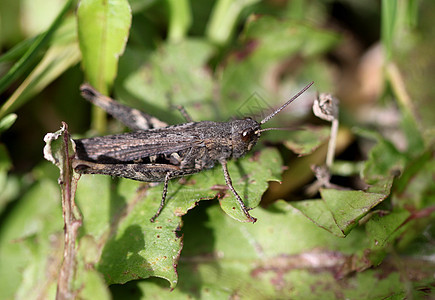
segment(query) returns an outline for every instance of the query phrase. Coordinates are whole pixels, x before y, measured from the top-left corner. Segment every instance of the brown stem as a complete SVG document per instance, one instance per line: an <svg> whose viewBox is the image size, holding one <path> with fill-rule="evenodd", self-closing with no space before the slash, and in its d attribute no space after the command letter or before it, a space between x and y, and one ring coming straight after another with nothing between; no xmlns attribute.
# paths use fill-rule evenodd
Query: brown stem
<svg viewBox="0 0 435 300"><path fill-rule="evenodd" d="M68 145L70 140L67 124L63 123L65 127L65 131L63 135L64 141L65 161L61 175L60 182L62 189L62 204L64 223L64 256L58 280L56 299L74 299L76 295L72 284L76 268L76 242L78 230L82 223L81 217L77 212L74 199L78 178L73 178L71 164L74 153L70 154Z"/></svg>

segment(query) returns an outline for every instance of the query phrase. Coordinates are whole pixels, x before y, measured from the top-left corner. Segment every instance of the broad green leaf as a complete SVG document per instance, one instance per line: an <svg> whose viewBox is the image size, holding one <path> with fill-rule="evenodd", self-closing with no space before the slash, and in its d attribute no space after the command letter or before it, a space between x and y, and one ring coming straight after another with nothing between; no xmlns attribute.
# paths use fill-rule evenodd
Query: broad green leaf
<svg viewBox="0 0 435 300"><path fill-rule="evenodd" d="M335 235L339 237L345 237L345 235L340 229L334 219L333 215L327 206L325 202L321 199L314 199L310 200L297 201L289 202L290 205L297 209L308 218L320 227L325 229Z"/></svg>
<svg viewBox="0 0 435 300"><path fill-rule="evenodd" d="M328 50L338 42L338 36L330 31L322 30L300 22L288 21L283 21L273 17L267 16L253 19L247 24L243 35L244 49L230 56L226 62L224 67L218 69L221 80L221 88L222 108L229 107L232 113L237 112L238 106L233 105L234 101L241 103L250 99L252 95L257 93L263 95L269 106L274 106L278 100L282 103L283 99L277 99L277 94L273 95L267 89L272 69L283 59L287 60L296 55L313 56ZM287 86L286 90L291 88L296 90L294 82L292 87Z"/></svg>
<svg viewBox="0 0 435 300"><path fill-rule="evenodd" d="M268 189L268 181L279 181L280 177L279 170L281 170L282 162L280 157L276 150L272 149L265 149L257 156L250 156L248 160L243 160L238 164L234 164L230 165L229 170L230 176L232 177L233 185L244 201L245 205L249 208L254 208L259 205L262 194ZM229 190L225 192L228 196L221 200L220 201L221 208L230 216L235 219L241 221L248 221L246 217L242 212L238 203L232 194ZM255 209L253 212L255 215ZM233 174L235 175L233 179Z"/></svg>
<svg viewBox="0 0 435 300"><path fill-rule="evenodd" d="M406 160L406 156L399 152L395 146L389 141L382 137L379 133L359 128L353 128L357 133L366 137L376 140L376 145L370 150L368 159L365 163L362 173L362 177L366 183L370 185L369 192L379 192L388 194L390 191L393 179L396 173L401 172Z"/></svg>
<svg viewBox="0 0 435 300"><path fill-rule="evenodd" d="M366 230L372 244L372 249L377 249L386 247L387 243L391 242L396 237L400 234L399 228L403 223L410 215L409 211L403 210L395 210L388 214L384 215L377 214L373 216L369 220L366 225Z"/></svg>
<svg viewBox="0 0 435 300"><path fill-rule="evenodd" d="M345 235L349 233L352 228L357 224L358 220L367 214L369 210L384 200L387 195L375 193L368 193L361 191L350 191L330 189L321 189L320 193L326 205L332 214L339 228Z"/></svg>
<svg viewBox="0 0 435 300"><path fill-rule="evenodd" d="M256 41L256 46L252 54L258 59L278 59L296 53L302 53L308 56L316 55L325 51L336 44L339 40L339 36L335 33L331 31L323 30L301 22L286 20L284 21L271 16L265 16L254 19L247 23L244 34L244 39L248 41L252 40Z"/></svg>
<svg viewBox="0 0 435 300"><path fill-rule="evenodd" d="M77 274L76 279L73 284L75 289L78 293L77 298L86 299L112 299L106 283L101 273L96 270L95 266L99 259L99 253L98 246L95 241L91 236L88 235L81 238L78 246L77 267Z"/></svg>
<svg viewBox="0 0 435 300"><path fill-rule="evenodd" d="M342 269L351 262L356 263L353 253L368 246L363 231L353 231L344 239L336 237L319 228L282 200L266 209L257 209L259 220L256 224L241 224L228 218L215 206L200 207L196 215L189 215L184 218L184 240L185 246L178 267L180 280L179 286L171 292L160 280L149 280L129 283L124 286L113 286L111 289L115 297L122 295L128 290L133 290L139 293L145 293L147 298L161 298L172 297L178 299L217 299L228 298L236 295L242 299L337 299L337 292L353 299L374 299L395 294L402 294L405 290L402 279L395 272L388 276L382 276L392 266L388 264L375 269L343 277ZM418 263L407 264L406 270L415 271L421 267L422 259ZM411 289L417 291L419 284L413 283ZM200 226L197 221L205 222L206 226ZM435 270L429 266L426 270Z"/></svg>
<svg viewBox="0 0 435 300"><path fill-rule="evenodd" d="M394 296L398 297L410 292L416 295L421 295L421 286L427 287L430 291L431 274L435 271L435 266L422 259L396 258L392 257L379 267L345 276L345 270L349 265L359 264L368 258L363 255L356 254L370 246L362 231L353 230L345 239L336 237L316 226L298 211L281 200L266 209L257 209L259 220L256 224L241 224L229 219L215 206L200 206L196 214L188 214L184 219L184 247L178 268L180 281L177 288L171 292L160 280L137 281L110 287L115 298L124 296L127 291L134 291L148 298L205 299L217 299L230 298L236 295L242 299L338 299L337 294L350 299L377 299ZM409 280L390 269L396 263L404 263L403 267L407 274L417 273L426 279Z"/></svg>
<svg viewBox="0 0 435 300"><path fill-rule="evenodd" d="M34 185L20 200L7 215L0 230L0 298L9 299L16 295L20 295L24 299L39 297L45 298L54 291L57 279L57 273L60 267L63 246L62 231L63 226L62 219L62 211L60 205L60 196L59 189L56 183L48 180L41 180Z"/></svg>
<svg viewBox="0 0 435 300"><path fill-rule="evenodd" d="M82 63L86 76L87 80L101 92L106 95L111 87L116 76L119 56L123 53L128 37L131 21L131 10L127 0L110 0L106 1L100 0L81 0L77 11L78 23L78 32L80 48L82 55Z"/></svg>
<svg viewBox="0 0 435 300"><path fill-rule="evenodd" d="M398 194L402 194L405 189L412 193L414 193L417 195L424 193L422 189L425 189L434 184L431 178L430 178L433 173L434 169L433 153L435 149L429 149L420 154L415 156L415 158L409 160L405 166L403 171L399 178L395 182L395 187ZM417 190L414 190L414 184L417 188Z"/></svg>
<svg viewBox="0 0 435 300"><path fill-rule="evenodd" d="M314 151L329 138L330 128L326 127L307 127L306 129L288 132L286 136L288 139L284 143L285 146L300 156L307 155Z"/></svg>
<svg viewBox="0 0 435 300"><path fill-rule="evenodd" d="M169 107L172 105L183 105L192 118L197 121L203 120L205 114L211 115L209 107L207 111L204 106L197 107L199 103L209 102L213 94L213 81L209 70L205 67L214 52L214 48L210 44L203 41L190 39L177 43L165 44L149 57L141 53L127 52L120 64L120 77L124 79L124 90L117 88L116 92L124 98L132 98L143 105L148 113L152 113L168 122L168 111L175 115L181 115Z"/></svg>
<svg viewBox="0 0 435 300"><path fill-rule="evenodd" d="M223 210L231 217L240 221L245 221L245 217L231 192L226 187L222 171L217 165L215 168L189 177L186 183L170 182L167 200L161 215L157 219L155 223L151 223L150 219L156 212L162 196L162 185L153 187L130 180L122 179L113 181L109 176L95 175L83 176L78 185L77 200L83 214L83 231L94 237L99 245L103 247L98 269L109 283L123 283L135 279L153 276L164 278L169 281L171 287L175 287L178 281L175 266L177 264L182 244L177 232L181 225L181 216L197 205L200 200L214 199L219 195L227 195L219 200ZM257 155L250 155L236 162L229 162L229 171L235 188L240 194L248 207L253 208L258 205L262 195L267 188L269 180L275 180L281 164L278 153L272 149L266 149ZM250 212L255 215L256 209Z"/></svg>

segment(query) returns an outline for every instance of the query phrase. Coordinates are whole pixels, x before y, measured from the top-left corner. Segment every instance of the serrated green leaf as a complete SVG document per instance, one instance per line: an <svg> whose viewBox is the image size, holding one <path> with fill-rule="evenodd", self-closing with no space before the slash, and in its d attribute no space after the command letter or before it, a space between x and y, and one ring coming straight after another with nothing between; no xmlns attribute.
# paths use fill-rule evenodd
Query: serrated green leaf
<svg viewBox="0 0 435 300"><path fill-rule="evenodd" d="M249 100L255 93L262 94L269 106L274 106L273 102L278 100L276 96L266 89L267 85L265 78L269 78L270 74L268 72L276 66L276 63L284 59L288 59L299 54L306 55L314 55L326 51L336 44L339 39L336 34L325 30L320 30L304 23L286 20L286 21L270 16L261 16L263 17L254 18L246 25L243 40L246 44L244 49L240 53L236 53L228 59L224 68L220 69L222 106L223 108L230 107L232 115L238 111L238 105L234 107L233 103L236 102L242 103Z"/></svg>
<svg viewBox="0 0 435 300"><path fill-rule="evenodd" d="M308 218L320 227L325 229L335 235L339 237L345 237L344 233L340 229L334 219L333 215L327 206L325 202L321 199L312 199L314 200L294 201L288 203L292 206L300 211Z"/></svg>
<svg viewBox="0 0 435 300"><path fill-rule="evenodd" d="M326 127L314 128L316 127L309 127L302 130L297 130L288 132L288 139L284 143L285 146L300 156L307 155L314 151L323 143L329 138L330 128Z"/></svg>
<svg viewBox="0 0 435 300"><path fill-rule="evenodd" d="M400 153L392 143L384 138L377 132L359 128L354 128L354 131L363 136L373 139L377 141L376 145L369 152L367 161L365 162L361 175L363 179L370 187L365 191L373 193L382 193L386 195L389 195L395 176L402 171L407 158L404 154Z"/></svg>
<svg viewBox="0 0 435 300"><path fill-rule="evenodd" d="M149 57L141 53L127 52L121 63L121 68L129 70L134 63L134 71L123 72L120 76L125 76L124 87L129 95L126 96L122 94L123 98L129 98L133 97L137 104L137 99L146 105L146 111L167 120L168 116L168 111L173 104L184 106L187 111L191 115L194 120L202 121L205 115L211 116L209 107L207 112L204 106L198 107L199 102L203 103L208 101L212 98L213 92L213 83L210 71L205 68L206 64L214 52L214 47L208 43L200 40L188 39L175 44L165 44L157 51ZM159 107L160 114L154 110ZM178 113L172 109L173 114Z"/></svg>
<svg viewBox="0 0 435 300"><path fill-rule="evenodd" d="M114 81L116 75L119 56L123 53L128 37L131 21L131 10L127 0L111 0L107 1L99 0L81 0L77 11L78 23L78 32L80 48L82 55L82 64L88 81L102 93L107 94Z"/></svg>
<svg viewBox="0 0 435 300"><path fill-rule="evenodd" d="M368 213L369 210L381 202L386 198L386 194L368 193L361 191L350 191L330 189L321 189L320 192L323 200L325 201L326 205L331 212L338 226L343 233L347 235L353 227L357 225L358 220Z"/></svg>
<svg viewBox="0 0 435 300"><path fill-rule="evenodd" d="M243 160L238 164L233 164L229 165L229 172L233 182L233 185L243 199L246 206L250 208L254 208L258 206L260 202L262 194L267 190L269 181L279 181L280 177L276 177L276 170L281 170L282 162L278 152L274 149L269 148L264 150L257 156L252 156L248 159ZM248 221L246 217L240 209L240 206L230 191L226 191L228 197L220 201L221 208L230 216L235 219L244 222ZM223 182L221 178L219 182Z"/></svg>
<svg viewBox="0 0 435 300"><path fill-rule="evenodd" d="M215 206L209 206L199 211L199 215L186 215L184 228L185 246L178 268L180 279L179 286L172 292L158 280L150 280L131 282L123 286L116 286L111 289L115 296L125 295L126 291L134 290L151 298L202 299L220 299L235 296L245 299L337 299L337 295L344 295L350 299L378 299L394 295L404 295L405 291L418 292L421 286L429 286L432 279L411 281L405 288L403 277L391 270L391 264L405 262L402 258L373 269L342 277L344 269L350 264L357 264L368 259L363 255L359 256L354 254L369 246L363 231L352 231L345 239L336 237L318 227L285 202L279 201L266 210L258 209L259 221L255 224L240 224L228 218ZM435 267L422 260L406 259L404 266L407 272L417 272L422 278L434 273ZM198 226L198 221L205 221L207 226Z"/></svg>
<svg viewBox="0 0 435 300"><path fill-rule="evenodd" d="M83 176L79 183L77 193L77 201L83 214L84 223L83 228L85 233L93 236L98 240L98 244L104 244L98 269L105 277L109 283L123 283L135 279L153 276L164 278L169 281L171 287L175 287L177 280L176 266L182 245L177 233L181 225L181 216L194 207L199 200L215 199L217 194L228 194L220 201L222 209L231 217L240 221L246 221L246 217L241 211L239 205L230 191L226 189L224 177L220 168L215 168L190 177L185 183L181 184L174 181L170 181L166 205L154 224L150 222L150 218L156 213L162 194L162 185L153 187L130 180L122 179L113 181L110 177L101 175ZM255 208L259 203L262 195L267 188L269 180L277 180L275 171L280 169L281 161L278 152L273 149L267 149L254 156L250 155L238 162L230 162L228 166L234 187L238 191L248 207Z"/></svg>
<svg viewBox="0 0 435 300"><path fill-rule="evenodd" d="M392 241L396 236L400 234L400 231L398 231L399 226L410 216L409 212L405 210L397 210L385 215L376 214L370 218L366 225L366 230L372 244L372 249L384 248L388 242Z"/></svg>
<svg viewBox="0 0 435 300"><path fill-rule="evenodd" d="M331 31L323 30L311 26L298 21L285 20L285 21L279 19L271 16L263 16L247 23L244 34L245 40L255 40L257 44L254 54L257 58L270 59L270 58L277 59L281 57L290 55L297 52L303 53L305 55L315 55L323 52L331 47L339 41L339 36L335 33Z"/></svg>
<svg viewBox="0 0 435 300"><path fill-rule="evenodd" d="M332 284L335 280L333 276L334 270L346 260L346 252L351 252L361 239L361 233L353 232L345 239L338 238L317 227L298 211L280 200L266 210L261 208L257 209L258 222L254 224L241 224L227 217L215 206L206 207L207 214L200 210L200 215L189 215L185 217L184 238L185 248L178 267L180 278L179 288L170 293L158 286L159 282L145 281L137 284L141 291L146 289L148 297L166 297L172 295L178 299L221 299L235 295L244 299L273 299L307 297L325 296L323 287L318 290L314 287ZM205 221L206 227L198 225L198 221ZM323 269L327 264L329 269Z"/></svg>

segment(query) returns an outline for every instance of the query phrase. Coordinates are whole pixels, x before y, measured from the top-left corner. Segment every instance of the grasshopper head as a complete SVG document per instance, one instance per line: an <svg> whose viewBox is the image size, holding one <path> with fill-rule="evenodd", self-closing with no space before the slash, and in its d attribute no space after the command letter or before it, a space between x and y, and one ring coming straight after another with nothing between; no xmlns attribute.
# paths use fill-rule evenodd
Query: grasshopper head
<svg viewBox="0 0 435 300"><path fill-rule="evenodd" d="M232 134L231 136L232 140L232 155L234 158L238 158L244 155L251 150L258 140L260 136L262 131L275 130L280 128L271 128L261 129L261 125L265 124L277 114L291 103L309 88L315 82L312 82L306 86L294 96L280 107L265 117L262 121L258 122L250 118L246 118L242 120L236 120L231 122Z"/></svg>
<svg viewBox="0 0 435 300"><path fill-rule="evenodd" d="M257 142L260 136L260 124L256 121L250 118L248 118L241 120L236 120L231 122L232 132L231 139L232 137L232 148L233 152L232 155L234 158L238 158L244 155L253 148Z"/></svg>

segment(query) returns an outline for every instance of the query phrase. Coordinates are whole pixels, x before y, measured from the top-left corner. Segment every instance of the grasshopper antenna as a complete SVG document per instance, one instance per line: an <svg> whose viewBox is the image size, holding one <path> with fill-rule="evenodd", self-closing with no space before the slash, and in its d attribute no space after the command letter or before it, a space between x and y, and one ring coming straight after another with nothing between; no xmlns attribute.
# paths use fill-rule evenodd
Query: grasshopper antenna
<svg viewBox="0 0 435 300"><path fill-rule="evenodd" d="M267 122L292 102L302 94L310 87L314 84L314 81L313 81L306 86L294 96L279 108L270 114L261 121L260 124L261 125Z"/></svg>

